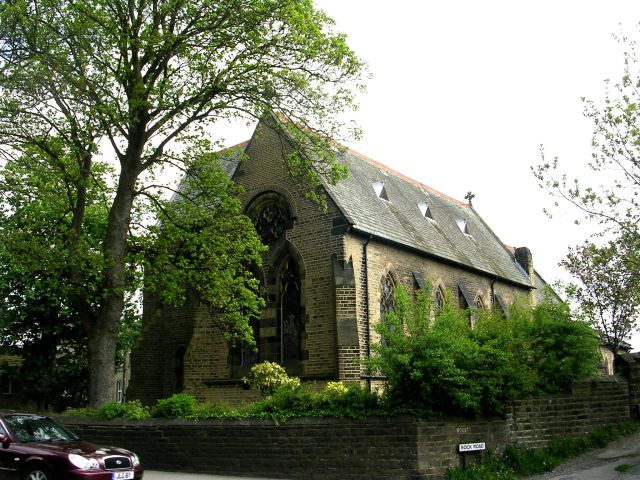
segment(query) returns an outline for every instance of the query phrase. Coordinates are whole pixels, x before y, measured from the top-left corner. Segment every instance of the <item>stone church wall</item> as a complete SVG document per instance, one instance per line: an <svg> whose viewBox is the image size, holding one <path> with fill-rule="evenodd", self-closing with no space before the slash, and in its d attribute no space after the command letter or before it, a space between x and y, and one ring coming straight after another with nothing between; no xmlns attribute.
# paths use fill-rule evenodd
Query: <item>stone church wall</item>
<svg viewBox="0 0 640 480"><path fill-rule="evenodd" d="M275 330L278 316L276 268L275 263L285 251L295 256L300 272L302 321L304 325L300 341L299 370L293 374L305 380L320 382L339 380L350 382L369 382L376 388L381 386L379 379L368 378L359 359L368 356L370 344L380 341L373 327L379 320L382 279L389 273L394 283L413 291L417 282L428 282L443 293L448 292L457 300L462 283L470 303L479 302L488 309L497 293L508 304L519 294L526 295L529 288L499 281L456 264L427 256L397 245L351 231L347 221L332 199L327 195L327 212L305 197L304 180L291 178L282 160L284 144L275 132L261 123L246 149L248 157L237 169L233 179L245 189L241 199L244 209L251 209L255 199L263 195L276 195L285 199L291 211L292 223L264 257L264 264L260 272L262 295L267 304L260 322L260 331ZM256 400L255 393L244 390L238 370L234 371L227 344L207 312L193 301L181 308L170 308L158 304L152 293L145 292L144 330L132 354L132 380L127 395L129 399L139 399L148 404L182 390L203 400L220 401L234 405ZM277 334L259 333L257 341L265 340L265 349L270 348L267 337ZM179 361L178 352L184 353Z"/></svg>
<svg viewBox="0 0 640 480"><path fill-rule="evenodd" d="M239 165L234 180L244 188L241 198L244 209L262 194L274 191L285 198L294 217L292 227L286 231L284 241L279 240L266 255L262 273L262 295L268 300L263 318L274 321L277 314L276 307L269 303L275 287L269 263L284 249L294 252L301 271L301 292L304 328L302 335L301 371L297 376L310 380L322 381L338 379L338 352L336 324L336 292L332 258L344 260L343 226L347 224L331 198L327 197L327 212L306 198L300 179L292 180L282 161L282 142L274 132L261 124L247 148L248 159ZM149 405L176 392L170 356L182 343L186 347L184 358L184 391L192 394L202 401L213 400L235 405L256 400L254 392L244 391L240 376L232 376L227 343L217 329L206 311L194 302L172 311L153 304L153 295L148 295L144 332L134 351L133 379L128 398L138 398ZM189 337L176 343L169 340L171 329L189 329ZM343 289L341 305L354 293ZM344 350L348 357L359 353L350 346Z"/></svg>

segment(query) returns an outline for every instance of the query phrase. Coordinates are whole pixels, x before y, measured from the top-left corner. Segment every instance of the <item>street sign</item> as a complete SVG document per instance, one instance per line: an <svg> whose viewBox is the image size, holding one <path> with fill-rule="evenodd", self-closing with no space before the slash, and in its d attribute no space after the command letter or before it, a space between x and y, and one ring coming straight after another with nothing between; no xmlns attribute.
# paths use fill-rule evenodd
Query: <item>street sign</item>
<svg viewBox="0 0 640 480"><path fill-rule="evenodd" d="M485 442L479 442L475 443L471 443L459 444L459 452L463 453L468 452L481 451L485 450L486 446Z"/></svg>

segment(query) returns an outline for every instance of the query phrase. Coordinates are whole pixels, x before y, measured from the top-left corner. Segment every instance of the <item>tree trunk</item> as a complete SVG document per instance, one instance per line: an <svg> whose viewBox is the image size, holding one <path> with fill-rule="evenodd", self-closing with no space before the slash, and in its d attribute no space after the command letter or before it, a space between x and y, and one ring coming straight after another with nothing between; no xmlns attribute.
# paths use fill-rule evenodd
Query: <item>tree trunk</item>
<svg viewBox="0 0 640 480"><path fill-rule="evenodd" d="M94 408L113 400L113 388L115 368L115 354L117 337L125 304L126 276L126 264L128 249L127 238L138 170L127 166L138 162L125 162L122 165L117 192L110 210L103 253L105 260L103 274L103 304L100 314L87 325L89 373L89 406Z"/></svg>

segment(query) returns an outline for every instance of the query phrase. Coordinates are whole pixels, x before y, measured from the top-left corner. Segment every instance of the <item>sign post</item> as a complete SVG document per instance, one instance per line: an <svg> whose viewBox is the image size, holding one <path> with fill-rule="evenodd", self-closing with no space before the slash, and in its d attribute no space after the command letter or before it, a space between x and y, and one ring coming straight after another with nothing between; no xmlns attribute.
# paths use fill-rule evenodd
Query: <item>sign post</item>
<svg viewBox="0 0 640 480"><path fill-rule="evenodd" d="M458 449L459 453L462 455L463 463L463 469L467 469L467 463L466 458L468 454L479 454L486 449L486 442L476 442L474 443L465 443L459 444Z"/></svg>

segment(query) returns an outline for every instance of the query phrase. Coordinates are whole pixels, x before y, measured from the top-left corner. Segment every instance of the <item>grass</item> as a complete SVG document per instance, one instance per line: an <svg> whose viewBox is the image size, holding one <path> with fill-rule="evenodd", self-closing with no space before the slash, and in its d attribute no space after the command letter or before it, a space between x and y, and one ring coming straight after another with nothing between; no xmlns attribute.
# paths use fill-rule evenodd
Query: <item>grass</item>
<svg viewBox="0 0 640 480"><path fill-rule="evenodd" d="M621 473L625 473L632 468L632 465L626 464L622 464L616 467L615 466L615 470Z"/></svg>

